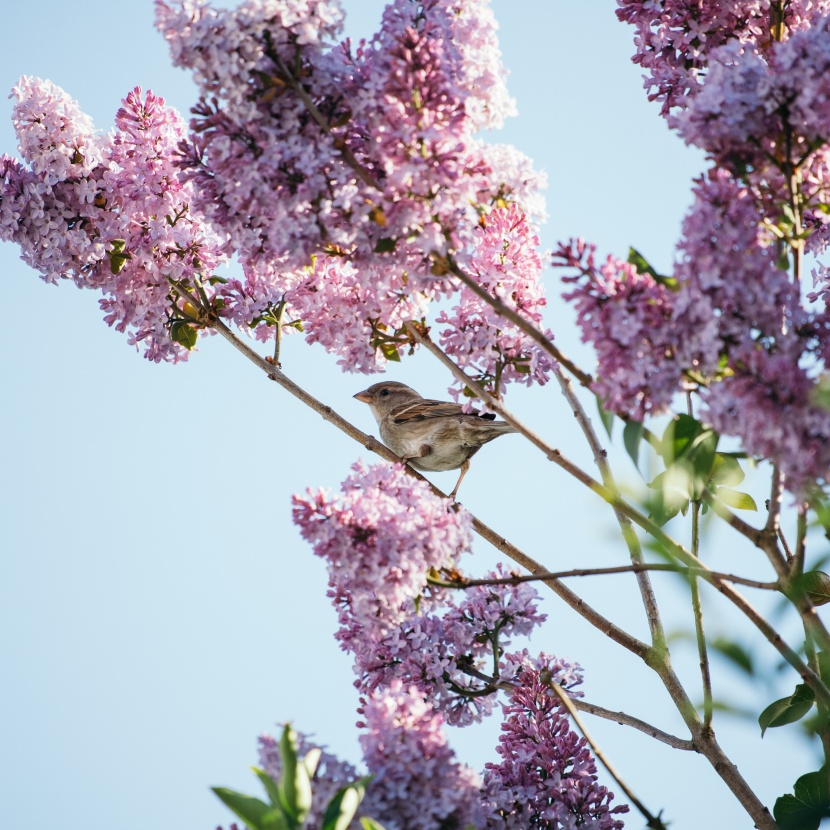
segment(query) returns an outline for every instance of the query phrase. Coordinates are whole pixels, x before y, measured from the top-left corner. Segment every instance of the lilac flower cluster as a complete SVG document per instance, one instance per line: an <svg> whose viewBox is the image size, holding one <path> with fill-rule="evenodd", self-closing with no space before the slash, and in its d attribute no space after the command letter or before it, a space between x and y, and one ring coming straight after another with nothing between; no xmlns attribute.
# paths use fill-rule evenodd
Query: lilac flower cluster
<svg viewBox="0 0 830 830"><path fill-rule="evenodd" d="M345 370L370 371L382 368L390 354L406 348L402 322L423 317L431 300L452 290L442 258L475 244L478 219L498 202L520 202L534 217L544 212L538 192L543 183L526 158L511 148L487 145L474 135L479 129L497 127L515 108L507 93L488 0L395 0L386 8L379 32L370 42L334 44L340 25L339 5L321 1L248 0L235 10L217 10L201 0L171 5L157 0L157 24L169 42L175 63L191 69L202 92L188 143L182 144L180 162L184 176L195 188L195 204L228 234L226 251L238 254L245 272L245 281L234 281L223 290L224 315L243 326L266 319L268 310L280 305L309 338L336 354ZM256 335L266 338L274 329L260 322Z"/></svg>
<svg viewBox="0 0 830 830"><path fill-rule="evenodd" d="M498 675L498 661L513 636L526 636L546 618L537 611L537 592L528 584L475 587L464 592L459 600L426 584L429 571L454 570L458 559L471 545L469 515L449 501L434 496L425 484L412 479L400 465L379 464L368 468L359 463L343 485L339 499L331 499L322 491L294 498L294 518L304 538L313 544L315 553L328 561L329 593L338 611L340 628L336 636L344 649L355 655L356 685L364 694L389 685L393 678L402 678L432 698L449 722L462 726L491 713L496 691L475 680L469 670ZM502 578L509 575L499 569L487 578Z"/></svg>
<svg viewBox="0 0 830 830"><path fill-rule="evenodd" d="M24 77L15 88L14 122L26 166L4 155L0 160L0 239L19 243L25 260L49 282L69 278L79 287L101 289L106 323L129 333L130 343L143 344L146 356L154 361L186 359L188 350L171 338L170 323L174 308L182 301L171 294L171 281L191 291L200 275L208 274L223 260L221 238L190 205L193 189L179 179L172 155L185 133L179 113L166 106L163 99L136 88L127 96L117 114L114 133L100 138L89 119L63 91L47 81Z"/></svg>
<svg viewBox="0 0 830 830"><path fill-rule="evenodd" d="M440 335L441 346L454 361L485 386L490 386L495 394L500 395L509 381L546 383L553 367L551 358L532 340L468 288L462 286L457 304L448 312L443 310L435 322L448 325ZM471 249L462 261L464 269L489 293L536 325L542 327L542 311L546 304L541 279L542 263L538 253L539 239L533 232L527 216L513 203L509 208L499 208L482 217ZM450 389L457 399L463 392L463 384ZM546 336L552 340L553 333L546 330Z"/></svg>
<svg viewBox="0 0 830 830"><path fill-rule="evenodd" d="M764 154L782 159L788 151L798 157L806 154L817 143L824 143L830 135L830 18L824 17L814 20L812 28L793 34L787 41L769 46L763 54L755 48L733 41L713 51L709 58L709 71L705 84L689 102L687 110L672 120L687 142L702 147L721 163L738 161L760 167Z"/></svg>
<svg viewBox="0 0 830 830"><path fill-rule="evenodd" d="M635 42L637 50L632 60L646 71L644 86L649 92L649 99L662 102L662 115L668 115L673 108L684 107L700 87L712 53L726 43L748 44L749 48L766 49L774 38L771 23L774 19L771 0L724 0L714 3L702 3L697 0L618 0L617 18L636 27ZM783 35L808 28L815 20L828 14L830 7L828 0L792 0L786 3L780 24Z"/></svg>
<svg viewBox="0 0 830 830"><path fill-rule="evenodd" d="M577 307L583 339L592 343L598 355L598 378L594 388L611 410L639 419L668 408L674 395L686 382L699 388L704 406L700 414L723 433L739 436L748 452L777 460L792 490L800 490L812 481L826 482L830 465L830 413L815 400L817 378L828 357L828 312L810 313L801 306L798 287L777 264L780 252L776 236L765 222L755 193L722 170L715 169L695 184L695 203L684 221L672 291L648 273L638 274L632 265L609 258L601 269L594 264L593 248L581 242L560 246L554 263L575 269L578 275L564 278L577 286L565 296Z"/></svg>
<svg viewBox="0 0 830 830"><path fill-rule="evenodd" d="M363 702L359 726L365 729L360 739L365 765L374 778L362 807L364 813L378 819L387 830L435 830L442 827L464 828L482 826L481 783L479 776L470 768L458 762L442 728L443 718L416 687L407 687L397 678L387 687L376 691Z"/></svg>
<svg viewBox="0 0 830 830"><path fill-rule="evenodd" d="M484 791L493 812L486 826L490 829L526 830L531 827L552 830L579 827L594 830L619 830L624 824L616 816L629 810L625 805L611 807L612 794L597 782L596 765L585 740L570 729L567 712L549 685L550 678L564 686L562 665L542 655L538 660L523 667L518 676L519 682L504 710L504 719L498 752L502 762L486 764Z"/></svg>
<svg viewBox="0 0 830 830"><path fill-rule="evenodd" d="M598 378L593 388L608 409L642 420L647 414L660 411L668 406L677 389L681 371L674 359L675 342L668 323L672 315L671 293L647 273L639 274L633 265L609 256L601 266L596 263L595 246L586 244L582 239L560 245L553 258L553 265L576 270L576 274L562 280L576 286L563 296L575 305L583 340L594 345L598 361Z"/></svg>
<svg viewBox="0 0 830 830"><path fill-rule="evenodd" d="M442 731L443 724L466 725L492 712L498 688L508 689L512 700L523 701L529 677L538 679L540 670L570 690L582 681L579 667L544 655L533 659L526 650L506 652L513 636L528 636L545 618L535 607L539 596L529 584L476 586L465 590L459 599L427 583L429 572L456 574L457 559L470 545L469 516L407 474L400 465L356 466L336 500L321 491L294 498L294 518L302 534L328 563L331 595L339 614L341 646L355 656L356 685L362 696L361 742L368 771L376 775L361 811L398 830L472 826L484 829L515 825L515 783L499 795L498 773L488 773L490 783L483 792L477 776L456 761ZM573 739L533 748L541 732L535 726L527 733L522 764L540 776L551 769L563 782L527 792L526 809L548 821L537 826L554 828L572 825L557 822L566 815L592 821L603 830L622 826L606 821L608 794L597 786L583 744ZM501 567L484 578L498 580L510 575ZM331 764L337 782L342 780L341 767ZM509 728L519 741L520 723ZM556 725L557 734L567 732L567 723ZM428 794L412 800L412 791ZM513 776L521 764L515 758Z"/></svg>
<svg viewBox="0 0 830 830"><path fill-rule="evenodd" d="M801 248L817 257L825 253L830 237L830 81L830 2L791 3L777 22L768 2L708 4L622 2L619 16L636 24L642 38L637 60L652 71L651 81L671 123L688 142L706 150L715 165L695 183L694 202L685 219L673 276L661 280L652 272L636 273L631 265L610 259L602 269L593 264L593 249L579 242L563 245L553 261L577 272L565 280L576 284L566 297L576 304L583 338L593 344L599 357L596 390L613 411L639 419L667 408L680 389L697 389L704 404L700 413L720 431L739 436L747 452L775 460L787 477L788 487L796 492L830 479L830 413L821 403L817 388L830 356L829 269L819 260L813 270L814 288L805 307L801 294Z"/></svg>

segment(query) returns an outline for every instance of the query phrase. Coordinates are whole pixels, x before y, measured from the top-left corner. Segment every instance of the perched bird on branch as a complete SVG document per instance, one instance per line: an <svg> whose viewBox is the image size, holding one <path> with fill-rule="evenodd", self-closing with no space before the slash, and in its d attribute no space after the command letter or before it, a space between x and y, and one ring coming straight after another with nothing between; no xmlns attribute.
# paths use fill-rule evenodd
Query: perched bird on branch
<svg viewBox="0 0 830 830"><path fill-rule="evenodd" d="M460 476L450 495L454 498L470 464L470 458L485 444L499 436L517 431L506 422L496 421L494 414L463 413L461 404L425 399L411 388L399 382L388 381L375 384L353 397L369 405L379 426L380 436L385 445L419 471L444 471L461 468Z"/></svg>

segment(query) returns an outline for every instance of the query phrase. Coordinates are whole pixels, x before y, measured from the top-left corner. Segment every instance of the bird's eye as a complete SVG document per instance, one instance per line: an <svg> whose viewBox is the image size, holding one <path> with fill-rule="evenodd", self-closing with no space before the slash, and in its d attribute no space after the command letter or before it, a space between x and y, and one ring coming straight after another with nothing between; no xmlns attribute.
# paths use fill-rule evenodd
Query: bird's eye
<svg viewBox="0 0 830 830"><path fill-rule="evenodd" d="M386 396L389 394L389 390L387 389L383 389L380 391L380 395L382 396Z"/></svg>

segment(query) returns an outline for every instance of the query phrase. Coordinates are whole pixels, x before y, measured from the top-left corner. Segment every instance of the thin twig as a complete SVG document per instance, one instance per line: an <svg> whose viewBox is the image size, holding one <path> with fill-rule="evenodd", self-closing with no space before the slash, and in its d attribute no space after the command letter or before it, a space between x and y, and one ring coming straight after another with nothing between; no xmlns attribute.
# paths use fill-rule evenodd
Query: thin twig
<svg viewBox="0 0 830 830"><path fill-rule="evenodd" d="M804 570L806 555L807 515L806 505L799 505L797 518L796 543L796 547L791 569L791 573L796 577L800 576Z"/></svg>
<svg viewBox="0 0 830 830"><path fill-rule="evenodd" d="M683 739L659 729L651 724L620 711L612 711L578 698L571 698L571 701L576 709L622 725L631 727L673 748L686 751L698 751L693 741Z"/></svg>
<svg viewBox="0 0 830 830"><path fill-rule="evenodd" d="M713 715L713 700L711 674L704 628L700 589L697 575L692 575L689 580L691 590L692 604L703 692L703 723L704 729L710 729ZM695 500L692 505L692 552L694 556L699 556L700 517L701 503Z"/></svg>
<svg viewBox="0 0 830 830"><path fill-rule="evenodd" d="M713 714L713 700L711 675L707 644L705 634L700 589L697 575L690 577L689 581L691 594L693 615L703 694L703 729L710 732ZM691 553L697 558L700 554L700 537L701 503L697 498L692 502L691 521ZM686 392L687 410L690 417L694 416L691 392Z"/></svg>
<svg viewBox="0 0 830 830"><path fill-rule="evenodd" d="M764 590L778 590L778 582L764 582L750 579L731 574L700 568L695 568L663 563L635 563L628 565L575 569L526 575L516 575L507 577L453 580L430 579L430 583L440 587L455 589L464 589L481 586L496 585L513 585L548 579L555 579L652 571L676 573L687 577L698 576L724 580Z"/></svg>
<svg viewBox="0 0 830 830"><path fill-rule="evenodd" d="M633 793L610 762L596 742L587 731L578 714L575 705L565 690L551 677L548 682L549 687L553 690L569 713L575 724L591 748L595 756L604 766L617 783L628 799L641 813L647 819L647 827L657 830L668 830L659 815L653 815Z"/></svg>

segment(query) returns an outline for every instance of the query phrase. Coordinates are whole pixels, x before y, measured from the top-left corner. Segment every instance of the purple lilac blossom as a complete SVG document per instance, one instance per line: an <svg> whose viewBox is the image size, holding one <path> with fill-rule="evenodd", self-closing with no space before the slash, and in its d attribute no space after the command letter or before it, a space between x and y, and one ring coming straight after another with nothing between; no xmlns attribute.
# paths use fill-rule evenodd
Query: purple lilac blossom
<svg viewBox="0 0 830 830"><path fill-rule="evenodd" d="M515 110L507 91L488 0L397 0L386 8L379 33L368 42L335 44L340 18L337 4L250 0L234 10L216 10L205 2L157 3L157 25L169 41L175 64L192 69L203 94L180 160L184 176L195 184L197 205L229 234L227 251L238 254L246 276L225 287L223 315L243 326L255 322L257 337L267 338L274 330L260 321L270 307L285 303L288 319L305 329L307 338L336 354L344 370L370 372L384 367L390 349L401 353L408 345L397 335L405 321L424 317L430 302L454 289L435 267L436 259L472 245L479 217L499 201L520 202L535 219L545 212L538 192L544 181L515 149L483 143L475 131L499 126ZM288 66L303 85L306 103L296 94ZM324 127L309 113L308 101L326 118Z"/></svg>
<svg viewBox="0 0 830 830"><path fill-rule="evenodd" d="M433 699L450 724L467 725L491 713L496 691L465 671L470 668L492 676L494 662L515 636L526 636L546 618L537 609L538 594L527 584L480 586L464 590L457 599L452 592L427 586L428 569L455 568L458 558L470 545L469 514L454 511L450 502L433 496L425 485L405 473L402 468L381 464L368 468L356 464L337 501L320 492L294 498L294 518L303 535L329 564L330 594L338 611L340 626L337 636L343 648L354 655L357 688L364 694L389 685L394 678L402 678ZM503 578L509 574L500 567L486 578Z"/></svg>
<svg viewBox="0 0 830 830"><path fill-rule="evenodd" d="M440 345L456 364L501 396L508 381L543 384L548 382L554 361L533 340L504 318L463 284L457 302L450 312L442 311L435 323L448 326L440 333ZM460 261L461 267L492 295L539 327L543 327L542 312L546 304L541 277L542 265L538 250L539 242L525 214L514 204L506 208L498 208L482 218L474 236L473 247ZM463 384L457 383L449 390L457 400L463 395ZM546 330L546 337L553 339L552 331Z"/></svg>
<svg viewBox="0 0 830 830"><path fill-rule="evenodd" d="M671 292L648 273L638 273L635 266L609 256L601 266L595 261L595 247L580 240L572 240L554 252L553 265L575 270L575 275L564 277L562 281L575 286L563 296L575 305L583 341L592 343L596 352L598 362L597 379L592 387L609 410L641 420L648 414L661 412L668 407L680 383L682 368L675 361L675 342L671 326L673 302Z"/></svg>
<svg viewBox="0 0 830 830"><path fill-rule="evenodd" d="M683 108L699 89L705 75L711 53L724 44L732 42L763 50L771 43L771 0L724 0L702 3L698 0L618 0L617 19L635 26L636 53L631 60L645 70L644 86L649 92L648 98L662 103L661 115L667 116L674 108ZM784 35L807 29L814 21L830 13L830 0L793 0L786 4L783 23Z"/></svg>
<svg viewBox="0 0 830 830"><path fill-rule="evenodd" d="M176 146L184 137L184 126L179 114L151 92L136 88L125 98L116 116L114 132L105 138L97 135L90 120L67 94L49 82L23 76L12 93L17 99L13 117L26 167L5 156L0 161L0 238L20 244L24 259L50 282L69 278L79 287L98 288L105 296L100 302L107 324L129 333L129 343L145 347L145 356L155 361L187 359L188 350L170 338L171 279L192 287L196 278L213 270L223 259L221 238L191 206L193 188L181 182L173 157Z"/></svg>
<svg viewBox="0 0 830 830"><path fill-rule="evenodd" d="M542 655L537 661L523 666L517 673L518 683L504 707L504 719L498 752L502 762L487 764L484 779L484 793L489 802L487 830L542 828L546 830L569 830L576 827L598 830L619 830L624 823L616 817L629 809L625 805L610 807L613 795L597 782L596 765L585 740L570 729L567 713L556 694L549 688L549 677L566 687L571 671L569 667Z"/></svg>
<svg viewBox="0 0 830 830"><path fill-rule="evenodd" d="M442 729L443 719L415 687L408 688L399 680L393 680L390 686L371 695L363 702L361 726L366 730L359 738L367 769L374 777L362 806L363 812L378 819L387 830L433 830L482 826L481 781L477 773L457 761Z"/></svg>

